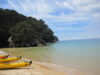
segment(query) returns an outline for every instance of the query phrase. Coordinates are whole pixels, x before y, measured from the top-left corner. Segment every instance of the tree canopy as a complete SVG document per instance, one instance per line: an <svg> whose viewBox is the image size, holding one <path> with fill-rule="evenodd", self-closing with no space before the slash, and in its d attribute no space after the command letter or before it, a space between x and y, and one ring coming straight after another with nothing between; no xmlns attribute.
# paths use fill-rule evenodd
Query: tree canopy
<svg viewBox="0 0 100 75"><path fill-rule="evenodd" d="M0 47L9 47L7 46L16 47L21 47L34 46L38 46L39 44L46 45L46 43L50 43L58 41L58 39L54 34L54 33L42 19L38 20L36 18L30 17L25 16L19 13L14 10L4 9L0 8ZM8 43L8 41L9 37L10 39Z"/></svg>

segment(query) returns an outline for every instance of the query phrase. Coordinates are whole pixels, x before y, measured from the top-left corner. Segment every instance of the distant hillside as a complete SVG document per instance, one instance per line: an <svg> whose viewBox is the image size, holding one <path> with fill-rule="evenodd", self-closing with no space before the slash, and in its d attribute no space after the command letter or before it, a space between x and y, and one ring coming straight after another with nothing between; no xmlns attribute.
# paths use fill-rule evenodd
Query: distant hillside
<svg viewBox="0 0 100 75"><path fill-rule="evenodd" d="M58 39L54 34L54 32L49 28L48 27L47 23L46 25L45 22L41 19L42 20L38 20L35 18L25 16L19 13L14 10L4 9L0 8L0 47L10 47L8 46L13 47L29 47L36 46L47 45L47 43L52 43L58 41Z"/></svg>

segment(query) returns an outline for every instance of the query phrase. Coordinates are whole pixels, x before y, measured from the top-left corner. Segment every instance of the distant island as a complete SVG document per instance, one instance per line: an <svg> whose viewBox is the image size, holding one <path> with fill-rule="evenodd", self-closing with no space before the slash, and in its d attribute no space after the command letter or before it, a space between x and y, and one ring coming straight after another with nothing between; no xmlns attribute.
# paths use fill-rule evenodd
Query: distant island
<svg viewBox="0 0 100 75"><path fill-rule="evenodd" d="M58 41L58 39L54 34L54 33L42 19L38 20L36 18L24 16L24 15L19 13L14 10L0 8L0 47L27 47L42 46L47 45L47 43L53 43L57 41Z"/></svg>

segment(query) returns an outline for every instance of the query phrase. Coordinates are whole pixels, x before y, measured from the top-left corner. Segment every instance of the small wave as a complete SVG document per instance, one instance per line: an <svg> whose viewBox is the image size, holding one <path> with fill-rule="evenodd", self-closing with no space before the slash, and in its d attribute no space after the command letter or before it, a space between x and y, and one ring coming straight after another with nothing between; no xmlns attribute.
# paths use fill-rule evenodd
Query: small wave
<svg viewBox="0 0 100 75"><path fill-rule="evenodd" d="M71 69L73 68L66 67L59 65L50 63L40 62L34 62L34 64L37 64L42 66L43 67L47 68L48 69L52 69L57 71L66 73L66 75L93 75L91 74L85 73L80 71L76 69Z"/></svg>

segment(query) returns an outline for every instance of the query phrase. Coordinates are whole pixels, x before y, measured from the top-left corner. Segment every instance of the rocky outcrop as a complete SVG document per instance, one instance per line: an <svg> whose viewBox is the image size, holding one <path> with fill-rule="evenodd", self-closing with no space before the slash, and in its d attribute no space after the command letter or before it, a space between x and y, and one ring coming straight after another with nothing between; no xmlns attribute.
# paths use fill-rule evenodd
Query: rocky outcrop
<svg viewBox="0 0 100 75"><path fill-rule="evenodd" d="M28 47L41 46L46 46L48 44L46 42L41 39L42 40L36 40L35 42L27 43L20 43L22 44L18 43L14 43L14 40L13 42L12 37L9 37L8 41L9 43L9 47ZM55 41L54 40L54 42L55 42Z"/></svg>

